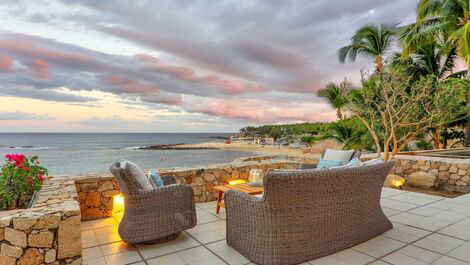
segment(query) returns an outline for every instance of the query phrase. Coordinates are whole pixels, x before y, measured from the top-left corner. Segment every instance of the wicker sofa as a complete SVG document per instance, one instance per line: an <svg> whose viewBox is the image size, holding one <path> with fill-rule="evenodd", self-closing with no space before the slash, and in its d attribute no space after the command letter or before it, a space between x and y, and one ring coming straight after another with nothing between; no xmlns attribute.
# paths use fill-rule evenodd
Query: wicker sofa
<svg viewBox="0 0 470 265"><path fill-rule="evenodd" d="M161 177L165 186L157 188L144 189L136 182L132 172L121 166L121 163L116 163L111 166L110 171L115 177L117 181L124 198L125 207L123 217L119 225L118 231L121 238L128 243L160 243L175 239L180 232L195 226L197 222L196 217L194 198L193 191L190 185L178 185L173 177ZM137 174L144 174L140 170Z"/></svg>
<svg viewBox="0 0 470 265"><path fill-rule="evenodd" d="M392 224L383 213L380 204L382 186L389 171L394 165L393 160L373 165L345 168L321 170L272 171L264 179L264 185L265 191L262 197L251 196L237 191L231 190L225 193L225 200L227 215L227 243L255 263L267 265L275 265L298 264L337 252L369 240L392 228Z"/></svg>

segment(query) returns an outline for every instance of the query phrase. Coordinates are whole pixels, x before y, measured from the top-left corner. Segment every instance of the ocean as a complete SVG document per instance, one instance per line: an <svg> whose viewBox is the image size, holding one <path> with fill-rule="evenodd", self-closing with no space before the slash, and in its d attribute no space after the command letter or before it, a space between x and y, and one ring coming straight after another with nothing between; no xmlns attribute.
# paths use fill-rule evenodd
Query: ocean
<svg viewBox="0 0 470 265"><path fill-rule="evenodd" d="M73 176L109 173L109 168L112 163L127 160L133 161L143 168L148 169L176 167L191 167L230 162L239 157L255 155L249 152L220 150L140 150L136 148L162 144L177 144L181 143L190 144L212 141L221 141L214 137L226 137L234 134L214 133L0 133L0 155L2 160L6 154L16 153L28 156L37 155L41 164L48 169L51 176Z"/></svg>

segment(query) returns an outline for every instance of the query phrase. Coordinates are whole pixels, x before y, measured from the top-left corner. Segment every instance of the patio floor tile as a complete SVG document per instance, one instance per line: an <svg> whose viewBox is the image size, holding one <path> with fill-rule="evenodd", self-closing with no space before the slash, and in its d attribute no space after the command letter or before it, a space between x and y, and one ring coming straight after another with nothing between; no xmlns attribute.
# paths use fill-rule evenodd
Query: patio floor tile
<svg viewBox="0 0 470 265"><path fill-rule="evenodd" d="M250 262L248 259L238 252L229 246L227 244L225 240L205 245L220 257L230 264L233 265L242 265Z"/></svg>
<svg viewBox="0 0 470 265"><path fill-rule="evenodd" d="M138 252L134 250L130 251L127 251L114 254L106 256L104 256L104 258L107 264L118 265L123 265L134 262L141 261L142 259Z"/></svg>
<svg viewBox="0 0 470 265"><path fill-rule="evenodd" d="M427 265L428 263L398 252L395 252L391 254L386 256L387 257L381 258L385 261L392 264L401 265Z"/></svg>
<svg viewBox="0 0 470 265"><path fill-rule="evenodd" d="M99 258L95 258L87 260L83 260L83 265L107 265L105 261L104 257L97 257Z"/></svg>
<svg viewBox="0 0 470 265"><path fill-rule="evenodd" d="M406 245L406 243L392 239L381 236L373 239L353 247L353 249L371 256L374 257L379 258L388 254Z"/></svg>
<svg viewBox="0 0 470 265"><path fill-rule="evenodd" d="M359 252L352 249L346 249L346 250L336 253L332 255L342 261L352 265L361 265L369 263L375 259L372 257Z"/></svg>
<svg viewBox="0 0 470 265"><path fill-rule="evenodd" d="M451 222L441 220L430 217L427 217L413 214L406 212L404 212L390 217L390 220L396 222L423 229L433 231L435 231L451 224Z"/></svg>
<svg viewBox="0 0 470 265"><path fill-rule="evenodd" d="M456 223L458 224L453 224L440 230L439 229L439 233L455 237L465 240L470 240L470 227L465 225L460 224Z"/></svg>
<svg viewBox="0 0 470 265"><path fill-rule="evenodd" d="M408 226L404 226L399 228L395 228L384 233L383 235L390 238L398 240L404 242L409 243L413 242L430 234L431 234L431 232L424 230Z"/></svg>
<svg viewBox="0 0 470 265"><path fill-rule="evenodd" d="M433 265L468 265L469 263L455 259L450 257L444 256L443 256L437 260L436 261L431 264Z"/></svg>
<svg viewBox="0 0 470 265"><path fill-rule="evenodd" d="M441 255L441 254L421 248L411 245L409 245L399 250L398 252L417 259L424 262L429 263L430 263L436 260L443 255Z"/></svg>
<svg viewBox="0 0 470 265"><path fill-rule="evenodd" d="M150 265L170 265L168 264L177 265L185 265L186 263L181 257L176 254L171 254L163 256L156 258L146 260L148 261L146 262Z"/></svg>
<svg viewBox="0 0 470 265"><path fill-rule="evenodd" d="M103 255L100 249L100 247L93 247L91 248L83 249L82 254L82 259L85 260L94 259L100 257L104 256Z"/></svg>
<svg viewBox="0 0 470 265"><path fill-rule="evenodd" d="M438 253L445 254L458 247L462 245L465 241L451 237L443 235L437 234L432 234L414 243L413 244L413 245L433 251Z"/></svg>
<svg viewBox="0 0 470 265"><path fill-rule="evenodd" d="M446 255L465 261L470 263L470 243L466 243L462 245L453 250Z"/></svg>
<svg viewBox="0 0 470 265"><path fill-rule="evenodd" d="M109 244L101 245L100 248L103 255L109 255L118 253L126 251L130 251L136 249L131 245L126 243L121 241L122 242L118 242Z"/></svg>
<svg viewBox="0 0 470 265"><path fill-rule="evenodd" d="M381 202L382 207L388 208L401 211L405 211L410 210L414 208L419 207L419 205L410 203L409 202L405 202L394 200L390 198L384 198L386 199L382 199Z"/></svg>

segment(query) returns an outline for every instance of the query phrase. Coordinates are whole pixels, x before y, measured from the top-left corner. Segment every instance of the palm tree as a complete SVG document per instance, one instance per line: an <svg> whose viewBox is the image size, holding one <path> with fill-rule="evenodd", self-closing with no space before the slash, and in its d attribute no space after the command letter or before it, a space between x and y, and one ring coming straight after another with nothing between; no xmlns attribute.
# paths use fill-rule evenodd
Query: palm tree
<svg viewBox="0 0 470 265"><path fill-rule="evenodd" d="M348 56L351 61L355 61L358 54L368 57L374 58L377 73L383 71L384 65L384 57L386 52L391 48L396 32L396 27L383 24L379 26L371 25L364 26L357 31L351 39L351 44L338 50L339 61L343 64Z"/></svg>
<svg viewBox="0 0 470 265"><path fill-rule="evenodd" d="M345 118L345 116L342 112L342 108L346 105L346 95L349 90L351 90L352 84L345 80L338 85L334 83L330 83L326 85L326 87L318 91L317 94L318 96L326 99L331 106L337 110L337 117L341 120Z"/></svg>
<svg viewBox="0 0 470 265"><path fill-rule="evenodd" d="M445 47L451 48L455 48L459 56L467 64L467 79L470 81L470 74L468 74L470 70L470 1L466 0L420 0L417 9L417 20L415 24L407 30L402 38L404 45L404 57L409 54L424 40L435 39L443 41ZM470 146L470 120L465 123L465 146ZM470 105L470 93L467 93L467 105Z"/></svg>
<svg viewBox="0 0 470 265"><path fill-rule="evenodd" d="M365 127L358 119L354 118L344 120L340 121L331 123L327 126L326 132L323 133L319 138L320 140L325 139L333 139L343 144L342 150L354 149L358 150L370 148L373 144L373 140L371 139L370 135Z"/></svg>
<svg viewBox="0 0 470 265"><path fill-rule="evenodd" d="M433 75L440 80L443 80L450 77L458 77L463 73L461 72L454 73L455 64L457 57L456 49L451 49L450 51L446 51L441 45L434 41L430 41L428 42L424 42L417 47L411 55L404 57L400 54L395 54L390 65L392 67L403 67L408 74L417 80L422 76Z"/></svg>

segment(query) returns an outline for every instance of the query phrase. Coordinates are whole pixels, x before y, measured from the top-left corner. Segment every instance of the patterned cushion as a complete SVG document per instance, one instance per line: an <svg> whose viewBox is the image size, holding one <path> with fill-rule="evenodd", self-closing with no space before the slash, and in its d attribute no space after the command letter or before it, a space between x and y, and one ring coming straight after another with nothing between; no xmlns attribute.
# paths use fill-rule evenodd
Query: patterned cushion
<svg viewBox="0 0 470 265"><path fill-rule="evenodd" d="M337 160L332 160L320 159L319 163L318 164L317 169L321 169L330 168L341 166L341 161Z"/></svg>
<svg viewBox="0 0 470 265"><path fill-rule="evenodd" d="M126 172L126 176L130 177L131 178L133 183L143 190L153 190L153 187L149 180L146 176L142 169L134 163L129 161L126 161L121 163L121 168L123 168Z"/></svg>
<svg viewBox="0 0 470 265"><path fill-rule="evenodd" d="M342 163L339 165L345 165L350 161L353 154L354 150L350 150L346 151L338 150L326 149L325 152L324 157L323 155L322 159L329 160L338 160Z"/></svg>
<svg viewBox="0 0 470 265"><path fill-rule="evenodd" d="M149 173L149 179L151 183L154 188L159 188L164 186L164 185L163 181L161 177L156 170L150 170Z"/></svg>

